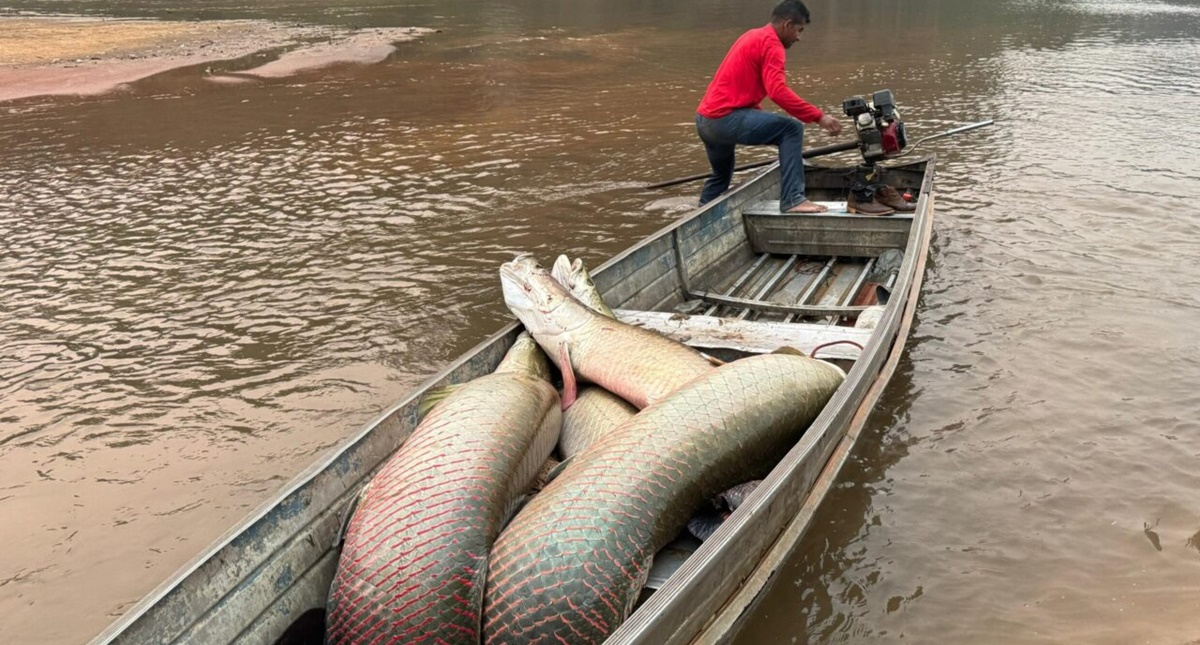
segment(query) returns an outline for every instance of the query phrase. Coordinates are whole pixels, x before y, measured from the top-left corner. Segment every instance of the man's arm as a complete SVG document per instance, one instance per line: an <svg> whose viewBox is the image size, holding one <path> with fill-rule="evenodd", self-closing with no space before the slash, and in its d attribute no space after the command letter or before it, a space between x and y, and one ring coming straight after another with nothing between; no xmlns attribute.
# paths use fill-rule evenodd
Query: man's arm
<svg viewBox="0 0 1200 645"><path fill-rule="evenodd" d="M792 91L786 83L784 50L781 44L776 43L775 46L767 45L764 57L764 62L762 68L762 80L766 91L770 99L794 117L805 123L813 123L821 120L824 114L821 110L801 98Z"/></svg>

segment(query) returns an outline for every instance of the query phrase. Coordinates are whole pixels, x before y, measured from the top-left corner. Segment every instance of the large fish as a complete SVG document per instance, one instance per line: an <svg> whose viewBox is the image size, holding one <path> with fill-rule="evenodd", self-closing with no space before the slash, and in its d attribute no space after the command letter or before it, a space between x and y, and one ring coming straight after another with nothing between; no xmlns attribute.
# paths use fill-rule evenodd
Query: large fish
<svg viewBox="0 0 1200 645"><path fill-rule="evenodd" d="M558 445L559 455L565 460L579 453L597 439L626 421L636 413L637 409L619 397L596 385L590 385L579 388L576 401L563 413L563 426ZM615 315L602 299L586 267L579 258L572 262L564 255L560 255L554 264L551 273L555 280L568 290L574 297L589 308L605 317L615 319Z"/></svg>
<svg viewBox="0 0 1200 645"><path fill-rule="evenodd" d="M521 511L496 542L491 556L485 605L484 642L489 645L555 643L589 644L601 642L627 618L646 578L653 554L677 535L704 501L734 485L765 474L817 416L844 378L844 372L830 364L796 355L771 354L734 361L690 382L667 399L645 409L583 452Z"/></svg>
<svg viewBox="0 0 1200 645"><path fill-rule="evenodd" d="M605 388L640 409L664 398L698 376L711 373L714 368L699 352L654 332L629 325L597 313L578 301L544 268L530 255L525 254L501 266L500 273L505 302L561 370L564 381L563 405L568 406L575 402L576 376Z"/></svg>
<svg viewBox="0 0 1200 645"><path fill-rule="evenodd" d="M327 643L336 644L400 643L478 643L488 552L507 517L555 446L561 422L559 396L548 380L549 367L535 341L522 333L495 372L461 385L435 406L373 479L351 520L328 601Z"/></svg>

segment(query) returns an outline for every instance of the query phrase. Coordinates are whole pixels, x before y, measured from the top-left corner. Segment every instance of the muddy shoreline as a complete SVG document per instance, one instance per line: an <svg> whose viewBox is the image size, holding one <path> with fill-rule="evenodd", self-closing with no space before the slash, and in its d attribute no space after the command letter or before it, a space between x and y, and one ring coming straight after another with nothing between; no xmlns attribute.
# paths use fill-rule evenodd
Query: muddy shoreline
<svg viewBox="0 0 1200 645"><path fill-rule="evenodd" d="M0 16L0 102L42 96L103 94L148 77L173 69L242 58L265 50L279 53L268 63L236 72L237 76L212 75L209 80L222 81L281 77L336 64L372 64L386 59L397 43L412 40L434 31L420 28L404 28L351 30L328 27L289 25L265 21L172 21L104 18Z"/></svg>

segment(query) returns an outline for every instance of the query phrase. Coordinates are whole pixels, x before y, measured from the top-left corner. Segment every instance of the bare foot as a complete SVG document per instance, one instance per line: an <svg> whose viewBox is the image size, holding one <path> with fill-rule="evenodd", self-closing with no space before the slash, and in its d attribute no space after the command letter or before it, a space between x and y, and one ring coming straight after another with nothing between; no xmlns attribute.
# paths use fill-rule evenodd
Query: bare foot
<svg viewBox="0 0 1200 645"><path fill-rule="evenodd" d="M829 209L823 205L817 204L809 200L806 200L786 211L789 213L820 213L825 212Z"/></svg>

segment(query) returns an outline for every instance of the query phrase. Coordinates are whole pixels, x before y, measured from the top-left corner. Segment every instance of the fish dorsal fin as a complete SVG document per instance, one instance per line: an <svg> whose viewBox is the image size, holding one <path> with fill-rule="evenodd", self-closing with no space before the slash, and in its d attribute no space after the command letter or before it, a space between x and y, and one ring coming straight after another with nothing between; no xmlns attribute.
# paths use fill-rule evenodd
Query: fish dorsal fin
<svg viewBox="0 0 1200 645"><path fill-rule="evenodd" d="M460 384L454 384L428 390L418 406L418 413L422 418L434 409L440 403L462 387Z"/></svg>

